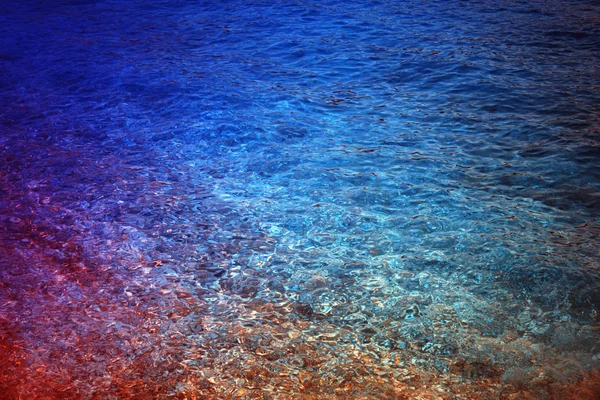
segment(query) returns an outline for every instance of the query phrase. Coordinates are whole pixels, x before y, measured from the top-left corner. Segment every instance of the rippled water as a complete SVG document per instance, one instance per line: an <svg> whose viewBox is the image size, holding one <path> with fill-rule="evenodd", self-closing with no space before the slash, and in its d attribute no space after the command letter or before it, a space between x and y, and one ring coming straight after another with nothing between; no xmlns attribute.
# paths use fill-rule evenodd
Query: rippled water
<svg viewBox="0 0 600 400"><path fill-rule="evenodd" d="M6 398L116 398L403 399L594 398L600 391L600 175L599 100L600 6L594 1L278 1L187 2L183 1L75 1L0 3L0 261L0 389Z"/></svg>

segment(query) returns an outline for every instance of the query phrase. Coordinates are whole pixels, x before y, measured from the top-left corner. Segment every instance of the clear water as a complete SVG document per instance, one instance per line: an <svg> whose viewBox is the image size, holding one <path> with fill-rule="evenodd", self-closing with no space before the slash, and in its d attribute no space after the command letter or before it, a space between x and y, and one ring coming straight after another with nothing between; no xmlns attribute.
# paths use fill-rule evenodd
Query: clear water
<svg viewBox="0 0 600 400"><path fill-rule="evenodd" d="M292 1L69 1L0 3L0 261L0 390L5 398L355 399L594 398L600 390L600 213L600 74L600 6L595 1Z"/></svg>

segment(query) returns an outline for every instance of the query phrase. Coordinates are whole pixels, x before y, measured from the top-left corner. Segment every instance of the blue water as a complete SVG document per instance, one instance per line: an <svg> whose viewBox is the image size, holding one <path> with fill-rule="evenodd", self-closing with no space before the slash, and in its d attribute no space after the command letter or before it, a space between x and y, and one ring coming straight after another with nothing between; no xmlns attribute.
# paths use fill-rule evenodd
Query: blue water
<svg viewBox="0 0 600 400"><path fill-rule="evenodd" d="M0 390L6 398L355 399L498 399L503 398L594 399L600 390L600 132L600 5L593 1L302 1L58 1L0 2L0 335Z"/></svg>

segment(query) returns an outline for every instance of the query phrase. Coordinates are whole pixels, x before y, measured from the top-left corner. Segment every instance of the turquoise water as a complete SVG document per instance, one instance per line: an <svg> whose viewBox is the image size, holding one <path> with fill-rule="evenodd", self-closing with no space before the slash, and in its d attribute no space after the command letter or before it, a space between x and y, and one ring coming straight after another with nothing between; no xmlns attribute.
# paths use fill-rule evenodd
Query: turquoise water
<svg viewBox="0 0 600 400"><path fill-rule="evenodd" d="M599 90L600 8L594 1L415 1L405 2L354 0L342 2L256 1L195 2L87 1L0 3L0 261L0 389L6 398L357 399L406 399L594 398L600 387L600 262Z"/></svg>

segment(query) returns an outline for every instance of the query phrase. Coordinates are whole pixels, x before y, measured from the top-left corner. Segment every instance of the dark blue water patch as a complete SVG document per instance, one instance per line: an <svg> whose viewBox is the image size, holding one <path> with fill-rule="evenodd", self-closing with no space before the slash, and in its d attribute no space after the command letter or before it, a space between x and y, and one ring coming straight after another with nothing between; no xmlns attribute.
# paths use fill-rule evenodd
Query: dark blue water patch
<svg viewBox="0 0 600 400"><path fill-rule="evenodd" d="M557 38L562 38L583 39L589 37L590 35L585 32L581 31L547 31L543 33L545 36Z"/></svg>

